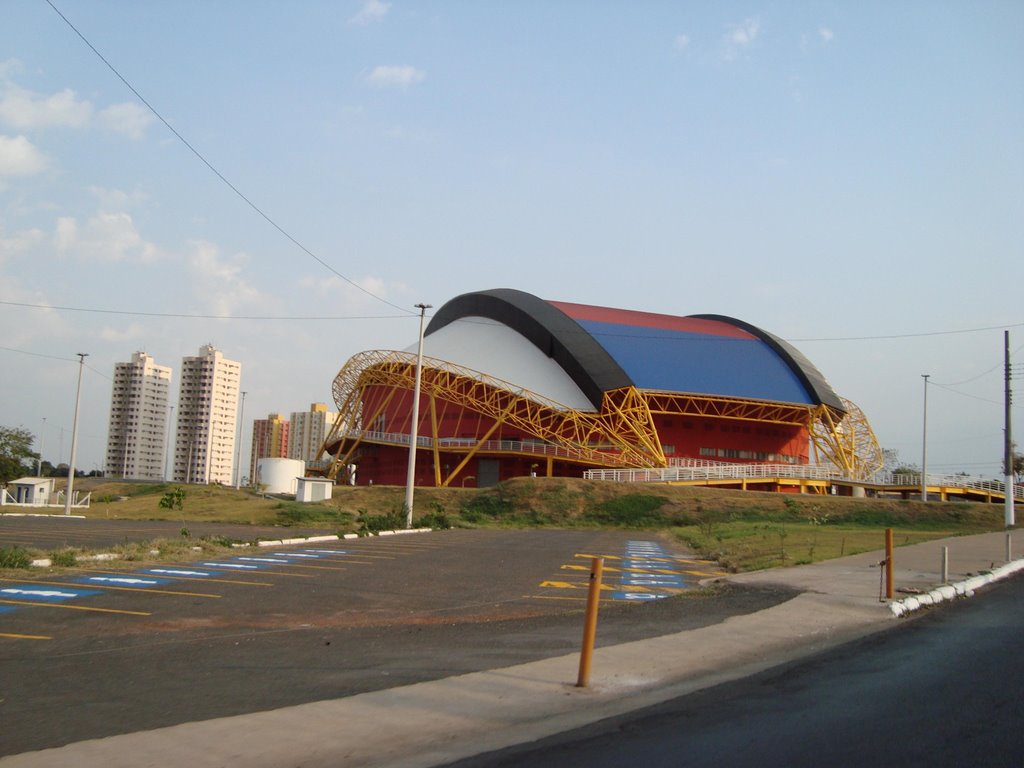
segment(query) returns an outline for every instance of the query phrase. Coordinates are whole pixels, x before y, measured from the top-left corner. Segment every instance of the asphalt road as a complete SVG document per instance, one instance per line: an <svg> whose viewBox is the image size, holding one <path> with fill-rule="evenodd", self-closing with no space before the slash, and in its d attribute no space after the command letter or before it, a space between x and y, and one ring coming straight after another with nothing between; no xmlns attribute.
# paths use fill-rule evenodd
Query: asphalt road
<svg viewBox="0 0 1024 768"><path fill-rule="evenodd" d="M526 765L537 768L583 765L598 768L642 765L646 768L732 767L739 768L819 768L823 766L960 766L1009 768L1024 765L1024 698L1020 690L1024 677L1024 655L1019 651L1024 623L1024 576L990 588L977 599L944 606L886 632L809 659L537 742L453 763L448 768L495 768Z"/></svg>
<svg viewBox="0 0 1024 768"><path fill-rule="evenodd" d="M726 586L714 594L695 595L691 585L714 569L649 536L619 531L448 531L275 548L245 549L226 557L179 564L131 565L127 571L76 568L35 582L9 573L0 586L0 756L98 737L345 696L578 651L591 556L606 556L606 585L598 629L598 646L700 627L775 604L793 596L785 590Z"/></svg>

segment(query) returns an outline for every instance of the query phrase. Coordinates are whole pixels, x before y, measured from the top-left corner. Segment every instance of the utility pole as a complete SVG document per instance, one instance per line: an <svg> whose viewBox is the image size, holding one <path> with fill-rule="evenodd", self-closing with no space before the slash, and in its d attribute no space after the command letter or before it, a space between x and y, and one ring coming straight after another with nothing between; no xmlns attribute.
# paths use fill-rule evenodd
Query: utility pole
<svg viewBox="0 0 1024 768"><path fill-rule="evenodd" d="M928 501L927 478L927 404L928 384L929 374L924 374L922 377L924 381L924 398L922 452L921 483L921 501Z"/></svg>
<svg viewBox="0 0 1024 768"><path fill-rule="evenodd" d="M241 402L239 416L238 443L236 450L236 491L240 488L241 473L240 456L242 440L244 428L244 406L246 391L241 391Z"/></svg>
<svg viewBox="0 0 1024 768"><path fill-rule="evenodd" d="M1004 521L1007 528L1013 527L1015 523L1014 496L1013 447L1011 428L1011 402L1012 398L1009 331L1004 332L1004 346L1005 372L1004 376L1005 424L1004 468L1005 472L1004 497Z"/></svg>
<svg viewBox="0 0 1024 768"><path fill-rule="evenodd" d="M42 477L41 466L42 463L43 443L46 421L46 417L42 417L42 426L39 441L39 457L37 461L37 476Z"/></svg>
<svg viewBox="0 0 1024 768"><path fill-rule="evenodd" d="M421 385L421 373L423 352L424 320L425 310L432 307L432 305L420 303L415 305L420 311L418 347L412 407L412 418L407 476L407 482L405 502L406 512L406 528L411 530L413 517L413 501L418 431L420 391Z"/></svg>
<svg viewBox="0 0 1024 768"><path fill-rule="evenodd" d="M65 496L65 515L70 515L73 489L77 442L77 435L79 415L81 385L84 366L84 360L88 353L77 353L80 359L80 364L76 394L70 458L67 485Z"/></svg>

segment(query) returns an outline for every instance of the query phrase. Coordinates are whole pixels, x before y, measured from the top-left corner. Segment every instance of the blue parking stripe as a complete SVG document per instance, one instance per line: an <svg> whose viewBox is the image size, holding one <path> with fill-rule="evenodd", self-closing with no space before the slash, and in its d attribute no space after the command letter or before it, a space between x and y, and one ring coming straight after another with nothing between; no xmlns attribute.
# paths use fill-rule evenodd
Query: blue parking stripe
<svg viewBox="0 0 1024 768"><path fill-rule="evenodd" d="M60 587L47 587L36 584L17 584L9 587L0 588L0 597L12 599L37 601L42 602L60 602L72 599L100 594L97 590Z"/></svg>
<svg viewBox="0 0 1024 768"><path fill-rule="evenodd" d="M141 577L137 575L126 574L122 576L83 576L73 580L77 583L85 583L100 586L108 585L110 586L134 588L148 588L170 583L174 580L149 577Z"/></svg>

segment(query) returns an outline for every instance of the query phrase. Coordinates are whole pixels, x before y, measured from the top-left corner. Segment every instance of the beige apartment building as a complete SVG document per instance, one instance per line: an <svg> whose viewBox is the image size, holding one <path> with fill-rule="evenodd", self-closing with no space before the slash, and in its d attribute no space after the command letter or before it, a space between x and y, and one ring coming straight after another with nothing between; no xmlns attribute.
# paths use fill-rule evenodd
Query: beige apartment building
<svg viewBox="0 0 1024 768"><path fill-rule="evenodd" d="M197 356L183 358L180 382L174 458L174 482L231 485L233 481L240 387L241 363L227 359L211 344L200 348Z"/></svg>
<svg viewBox="0 0 1024 768"><path fill-rule="evenodd" d="M311 466L316 459L317 454L334 423L337 417L337 413L329 411L327 405L322 403L312 403L308 412L291 412L290 417L289 444L287 457L304 461L307 467Z"/></svg>
<svg viewBox="0 0 1024 768"><path fill-rule="evenodd" d="M115 363L114 371L104 474L108 478L160 481L165 480L169 395L172 373L169 367L157 365L152 357L143 352L134 352L130 362Z"/></svg>

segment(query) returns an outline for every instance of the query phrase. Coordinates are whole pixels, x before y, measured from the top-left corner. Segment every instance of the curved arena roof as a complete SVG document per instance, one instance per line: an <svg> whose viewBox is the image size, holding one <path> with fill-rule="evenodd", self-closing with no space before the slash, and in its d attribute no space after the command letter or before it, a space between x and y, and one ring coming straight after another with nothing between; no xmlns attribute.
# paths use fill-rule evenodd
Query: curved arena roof
<svg viewBox="0 0 1024 768"><path fill-rule="evenodd" d="M514 289L496 289L459 295L442 306L426 328L424 352L434 358L445 359L516 384L580 411L600 409L604 392L629 386L644 390L827 406L845 413L844 404L813 364L790 344L746 322L719 315L674 316L545 300Z"/></svg>

